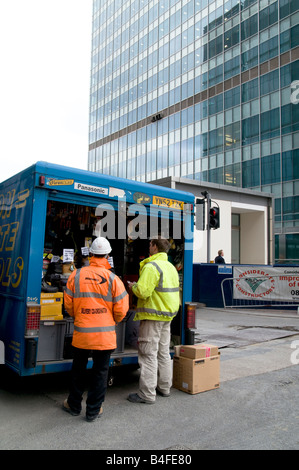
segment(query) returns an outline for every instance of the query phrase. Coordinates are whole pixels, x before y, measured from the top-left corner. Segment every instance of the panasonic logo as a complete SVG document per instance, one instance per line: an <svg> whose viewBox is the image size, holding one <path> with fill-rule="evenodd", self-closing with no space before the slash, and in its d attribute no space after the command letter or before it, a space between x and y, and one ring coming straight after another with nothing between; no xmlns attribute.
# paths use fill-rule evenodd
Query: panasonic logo
<svg viewBox="0 0 299 470"><path fill-rule="evenodd" d="M74 188L80 191L84 191L93 193L102 194L108 195L108 188L98 187L80 183L76 183L75 181L74 186Z"/></svg>

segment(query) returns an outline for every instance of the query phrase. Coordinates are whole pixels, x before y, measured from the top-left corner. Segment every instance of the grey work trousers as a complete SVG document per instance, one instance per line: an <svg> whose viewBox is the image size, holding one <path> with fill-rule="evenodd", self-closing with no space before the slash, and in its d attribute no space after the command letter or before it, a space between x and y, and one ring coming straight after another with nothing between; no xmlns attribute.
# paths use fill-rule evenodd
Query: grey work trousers
<svg viewBox="0 0 299 470"><path fill-rule="evenodd" d="M156 397L156 387L162 392L168 394L172 383L172 375L171 360L169 351L170 341L170 321L142 320L140 322L138 345L138 358L140 369L139 389L138 394L141 398L154 402Z"/></svg>

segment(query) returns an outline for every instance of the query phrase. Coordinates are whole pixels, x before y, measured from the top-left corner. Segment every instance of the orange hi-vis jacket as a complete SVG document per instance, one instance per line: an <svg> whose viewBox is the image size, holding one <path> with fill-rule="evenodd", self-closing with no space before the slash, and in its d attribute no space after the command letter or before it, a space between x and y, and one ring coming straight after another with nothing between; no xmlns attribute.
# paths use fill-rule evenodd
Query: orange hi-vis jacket
<svg viewBox="0 0 299 470"><path fill-rule="evenodd" d="M74 330L72 343L76 348L95 350L107 350L116 348L116 333L115 329L116 323L120 322L125 316L129 308L129 298L124 286L119 277L110 271L111 267L106 258L100 258L92 257L90 261L90 265L74 271L69 277L64 294L64 304L65 308L70 315L74 317Z"/></svg>

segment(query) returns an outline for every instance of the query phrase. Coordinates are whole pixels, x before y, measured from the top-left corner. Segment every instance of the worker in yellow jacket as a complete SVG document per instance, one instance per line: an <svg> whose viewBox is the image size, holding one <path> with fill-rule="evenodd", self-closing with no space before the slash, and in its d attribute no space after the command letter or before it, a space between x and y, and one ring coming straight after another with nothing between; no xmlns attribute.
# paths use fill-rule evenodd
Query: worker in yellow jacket
<svg viewBox="0 0 299 470"><path fill-rule="evenodd" d="M74 415L79 415L81 411L82 396L84 392L84 379L88 358L92 356L93 363L91 383L86 402L86 420L92 421L101 415L103 402L106 394L110 355L117 346L115 326L125 317L129 307L128 295L122 282L115 274L111 272L111 267L107 259L111 249L110 243L106 238L98 237L92 244L90 251L92 255L89 266L84 267L73 272L69 277L64 295L64 306L68 313L74 317L74 330L72 343L74 352L71 384L69 397L64 401L63 409Z"/></svg>
<svg viewBox="0 0 299 470"><path fill-rule="evenodd" d="M140 320L138 344L138 358L140 369L140 376L138 393L129 394L128 400L134 403L155 403L156 393L165 397L169 397L172 377L171 370L171 361L169 352L170 340L170 327L171 321L177 313L180 305L179 284L179 277L176 269L168 260L167 254L170 246L169 241L160 237L150 240L150 257L140 262L140 275L137 283L128 283L131 290L138 299L136 313L134 320Z"/></svg>

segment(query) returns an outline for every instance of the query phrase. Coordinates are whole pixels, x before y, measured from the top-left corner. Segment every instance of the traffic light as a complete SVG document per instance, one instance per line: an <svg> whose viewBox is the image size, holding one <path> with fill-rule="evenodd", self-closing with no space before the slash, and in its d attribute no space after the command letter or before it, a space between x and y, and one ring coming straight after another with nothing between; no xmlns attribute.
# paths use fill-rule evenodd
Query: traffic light
<svg viewBox="0 0 299 470"><path fill-rule="evenodd" d="M195 221L196 229L202 231L206 230L205 229L205 199L196 199L195 214Z"/></svg>
<svg viewBox="0 0 299 470"><path fill-rule="evenodd" d="M218 229L220 226L220 212L219 207L212 207L211 209L210 207L209 222L209 228L212 229Z"/></svg>

